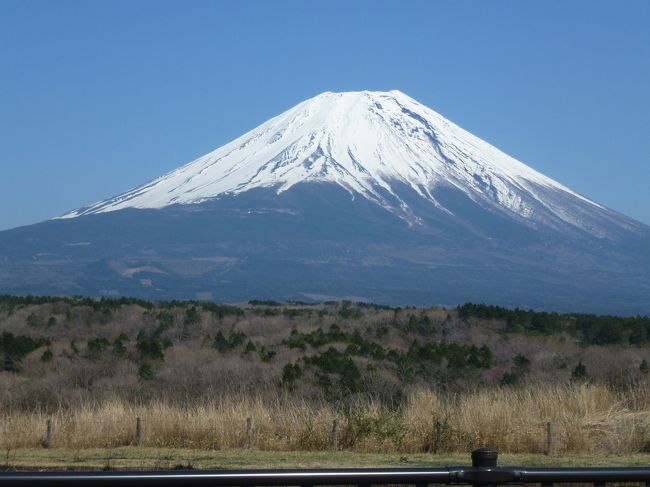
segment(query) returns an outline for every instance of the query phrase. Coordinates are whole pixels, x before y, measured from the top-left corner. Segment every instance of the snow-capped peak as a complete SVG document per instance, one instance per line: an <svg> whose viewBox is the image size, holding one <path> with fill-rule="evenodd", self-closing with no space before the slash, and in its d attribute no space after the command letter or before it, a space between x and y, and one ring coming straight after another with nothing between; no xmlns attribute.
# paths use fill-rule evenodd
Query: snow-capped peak
<svg viewBox="0 0 650 487"><path fill-rule="evenodd" d="M273 188L280 193L299 183L327 182L339 185L353 194L362 196L412 221L417 221L417 215L412 215L396 188L409 187L440 210L447 211L435 196L435 189L441 186L457 188L474 201L514 216L534 222L551 214L570 225L582 226L581 212L554 202L569 199L594 209L607 210L536 171L461 128L398 90L386 92L325 92L301 103L227 144L142 186L115 197L66 214L62 219L129 208L160 208L175 204L192 204L229 194L236 194L260 187ZM548 194L561 194L563 198L550 200Z"/></svg>

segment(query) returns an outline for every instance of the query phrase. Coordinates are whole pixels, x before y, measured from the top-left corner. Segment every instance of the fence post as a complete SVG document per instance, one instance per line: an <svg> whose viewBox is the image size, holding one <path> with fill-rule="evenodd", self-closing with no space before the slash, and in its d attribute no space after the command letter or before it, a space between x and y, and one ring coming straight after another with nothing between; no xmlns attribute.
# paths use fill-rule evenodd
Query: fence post
<svg viewBox="0 0 650 487"><path fill-rule="evenodd" d="M552 423L547 421L546 426L546 455L550 456L551 455L553 454L552 431Z"/></svg>
<svg viewBox="0 0 650 487"><path fill-rule="evenodd" d="M434 433L435 433L434 439L433 452L435 454L439 453L440 449L441 437L441 425L440 421L436 420L435 425L435 429Z"/></svg>
<svg viewBox="0 0 650 487"><path fill-rule="evenodd" d="M142 432L141 417L136 417L136 421L135 440L135 445L137 446L141 446Z"/></svg>
<svg viewBox="0 0 650 487"><path fill-rule="evenodd" d="M46 429L45 448L51 448L52 442L52 432L53 434L52 427L52 420L47 418Z"/></svg>
<svg viewBox="0 0 650 487"><path fill-rule="evenodd" d="M251 417L247 417L246 422L246 448L250 449L251 447L252 449L252 419Z"/></svg>
<svg viewBox="0 0 650 487"><path fill-rule="evenodd" d="M332 449L333 451L337 451L338 447L338 423L337 419L333 419L332 432Z"/></svg>

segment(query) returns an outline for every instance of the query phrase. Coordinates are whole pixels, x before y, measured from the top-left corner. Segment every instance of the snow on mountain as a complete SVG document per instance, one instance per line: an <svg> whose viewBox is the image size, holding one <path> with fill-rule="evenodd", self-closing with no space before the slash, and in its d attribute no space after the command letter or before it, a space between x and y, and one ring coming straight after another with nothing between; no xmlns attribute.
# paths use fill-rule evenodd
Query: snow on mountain
<svg viewBox="0 0 650 487"><path fill-rule="evenodd" d="M418 216L412 213L399 188L408 187L443 212L452 213L436 197L436 189L442 187L456 188L480 205L533 224L554 219L600 236L605 234L604 228L585 215L595 212L611 221L616 220L614 213L527 166L463 129L403 93L394 90L389 92L327 92L305 101L229 143L159 178L125 193L66 214L60 218L69 218L130 208L161 208L175 204L191 204L247 191L254 188L273 188L280 193L299 183L314 182L330 182L345 188L354 197L358 194L413 223L419 222Z"/></svg>

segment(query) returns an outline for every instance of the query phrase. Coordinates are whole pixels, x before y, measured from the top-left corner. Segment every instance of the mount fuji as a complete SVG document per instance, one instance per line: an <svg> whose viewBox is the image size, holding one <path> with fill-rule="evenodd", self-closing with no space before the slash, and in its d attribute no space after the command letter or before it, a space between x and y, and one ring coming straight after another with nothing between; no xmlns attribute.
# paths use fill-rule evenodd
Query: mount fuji
<svg viewBox="0 0 650 487"><path fill-rule="evenodd" d="M502 152L399 91L324 93L301 103L229 143L140 187L39 224L0 232L0 293L131 295L157 299L182 298L236 301L257 298L301 300L349 299L394 304L454 304L470 300L531 308L631 314L650 313L650 228L581 195Z"/></svg>

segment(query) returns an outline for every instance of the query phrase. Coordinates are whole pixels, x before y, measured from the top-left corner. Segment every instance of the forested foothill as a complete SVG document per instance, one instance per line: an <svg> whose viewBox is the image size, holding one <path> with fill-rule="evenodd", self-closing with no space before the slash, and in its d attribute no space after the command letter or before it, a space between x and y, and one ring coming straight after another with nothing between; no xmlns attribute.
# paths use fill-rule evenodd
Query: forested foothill
<svg viewBox="0 0 650 487"><path fill-rule="evenodd" d="M359 396L371 396L396 405L414 388L455 391L498 386L515 387L534 383L557 384L586 381L619 388L644 380L648 371L650 318L538 312L467 303L454 309L395 307L349 302L327 302L320 304L260 300L234 305L186 301L153 302L136 299L98 299L75 297L0 296L0 377L3 405L10 408L57 407L82 400L112 397L134 400L205 398L217 394L238 393L273 394L298 391L304 399L348 402Z"/></svg>

